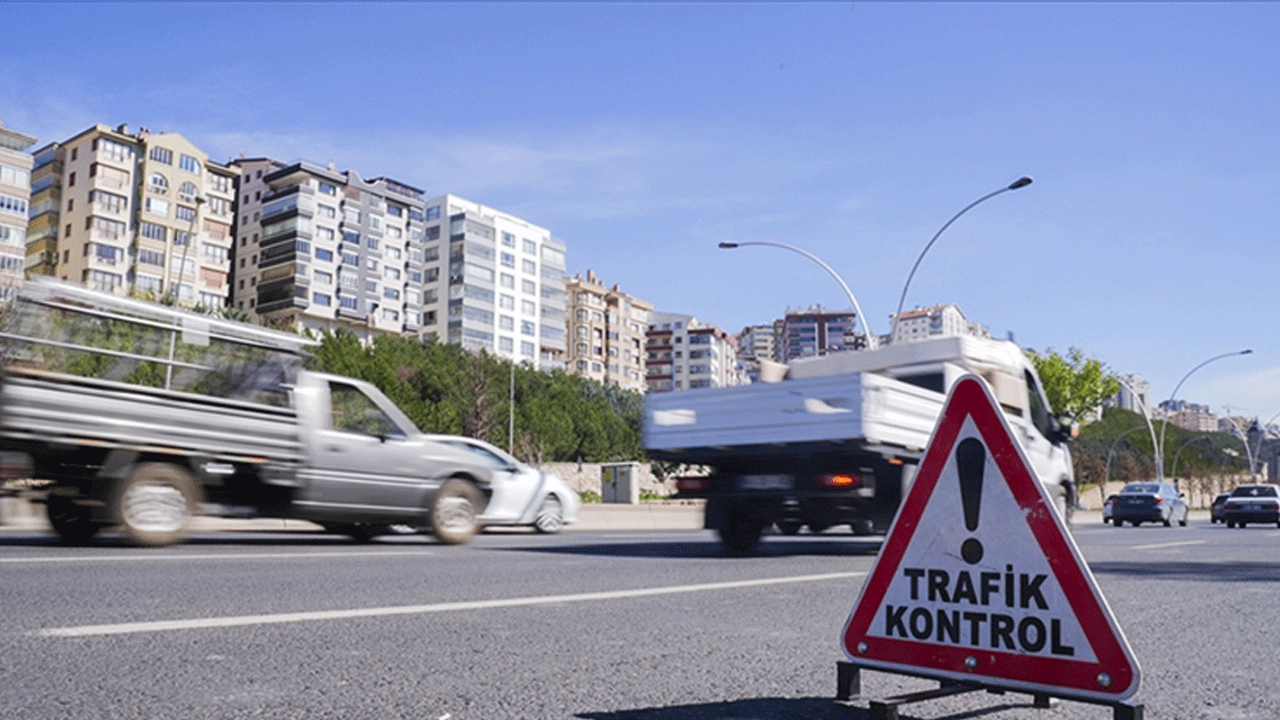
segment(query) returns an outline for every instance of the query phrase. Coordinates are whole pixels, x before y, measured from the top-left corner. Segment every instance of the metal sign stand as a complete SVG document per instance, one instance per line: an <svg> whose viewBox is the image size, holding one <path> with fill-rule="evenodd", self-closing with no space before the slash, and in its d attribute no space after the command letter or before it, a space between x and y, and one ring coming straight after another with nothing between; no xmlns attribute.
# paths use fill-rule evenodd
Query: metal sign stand
<svg viewBox="0 0 1280 720"><path fill-rule="evenodd" d="M1001 695L1007 692L1027 692L1022 690L984 683L970 683L933 677L927 674L897 673L939 681L939 688L914 692L881 699L868 699L870 720L899 720L898 708L902 705L961 694L980 691ZM861 672L864 667L850 661L838 661L836 703L850 707L861 698ZM1089 698L1065 697L1070 700L1113 707L1113 720L1144 720L1144 705L1127 701L1112 701ZM1057 697L1042 693L1032 693L1034 708L1052 708L1056 703Z"/></svg>

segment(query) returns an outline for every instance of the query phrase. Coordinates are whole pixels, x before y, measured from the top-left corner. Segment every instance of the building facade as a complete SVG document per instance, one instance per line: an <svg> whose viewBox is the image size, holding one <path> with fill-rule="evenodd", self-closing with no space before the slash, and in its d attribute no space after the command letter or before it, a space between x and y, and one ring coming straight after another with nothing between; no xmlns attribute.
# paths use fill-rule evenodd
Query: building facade
<svg viewBox="0 0 1280 720"><path fill-rule="evenodd" d="M36 138L8 129L0 123L0 303L10 300L21 286L25 275L26 257L26 239L31 191L31 172L34 158L26 151L36 142Z"/></svg>
<svg viewBox="0 0 1280 720"><path fill-rule="evenodd" d="M716 326L700 322L694 316L668 313L654 313L646 336L646 380L649 393L712 387L723 387L741 384L742 380L736 361L737 348L733 338Z"/></svg>
<svg viewBox="0 0 1280 720"><path fill-rule="evenodd" d="M1127 374L1119 377L1120 383L1120 391L1109 399L1107 404L1147 416L1151 415L1154 407L1151 398L1151 391L1149 382L1140 374Z"/></svg>
<svg viewBox="0 0 1280 720"><path fill-rule="evenodd" d="M388 178L362 179L357 173L300 161L288 164L267 158L240 159L230 162L239 174L232 302L238 308L271 325L316 331L352 330L366 340L377 334L418 334L423 312L423 281L428 265L439 268L441 253L439 238L427 239L425 203L420 190Z"/></svg>
<svg viewBox="0 0 1280 720"><path fill-rule="evenodd" d="M592 270L588 270L586 277L576 275L565 280L567 321L566 366L569 372L604 383L643 393L647 389L645 363L645 341L653 308L651 304L623 293L618 285L605 286Z"/></svg>
<svg viewBox="0 0 1280 720"><path fill-rule="evenodd" d="M429 239L429 247L439 247L440 262L429 266L428 275L424 282L424 312L421 331L475 351L484 350L547 370L564 368L566 344L566 245L551 236L550 231L516 216L452 195L446 195L426 201L428 237L440 236L440 243Z"/></svg>
<svg viewBox="0 0 1280 720"><path fill-rule="evenodd" d="M895 344L933 338L931 337L966 335L980 337L990 337L990 332L986 327L968 320L956 305L952 304L903 311L894 326L891 342Z"/></svg>
<svg viewBox="0 0 1280 720"><path fill-rule="evenodd" d="M30 273L48 275L110 293L156 299L171 297L181 305L221 310L228 296L235 171L209 160L207 155L178 133L151 133L145 127L132 135L124 124L114 129L98 124L65 141L50 144L36 151L31 175L32 203L27 231L27 268Z"/></svg>
<svg viewBox="0 0 1280 720"><path fill-rule="evenodd" d="M834 312L824 311L820 306L803 311L788 311L783 320L780 337L781 345L779 360L785 362L804 357L810 357L848 350L865 348L865 338L857 333L855 327L857 316L853 311Z"/></svg>

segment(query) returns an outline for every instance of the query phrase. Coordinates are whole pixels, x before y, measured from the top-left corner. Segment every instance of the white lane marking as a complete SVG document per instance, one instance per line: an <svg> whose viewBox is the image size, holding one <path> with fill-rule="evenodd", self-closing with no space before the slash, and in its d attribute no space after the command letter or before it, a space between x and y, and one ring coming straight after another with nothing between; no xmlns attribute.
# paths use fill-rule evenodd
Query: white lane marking
<svg viewBox="0 0 1280 720"><path fill-rule="evenodd" d="M1150 544L1133 546L1133 550L1163 549L1182 546L1199 545L1206 544L1206 540L1191 540L1184 541Z"/></svg>
<svg viewBox="0 0 1280 720"><path fill-rule="evenodd" d="M475 610L636 598L675 594L746 588L782 584L825 581L855 578L867 574L861 571L686 585L549 596L450 602L432 604L339 610L139 622L42 629L28 634L45 637L81 637L272 624Z"/></svg>
<svg viewBox="0 0 1280 720"><path fill-rule="evenodd" d="M295 553L221 554L150 555L146 556L126 555L117 555L97 557L29 558L0 558L0 564L76 563L111 562L127 562L134 563L146 561L186 561L240 559L256 560L261 559L296 559L346 557L365 557L422 556L436 554L430 550L414 550L409 551L331 552Z"/></svg>

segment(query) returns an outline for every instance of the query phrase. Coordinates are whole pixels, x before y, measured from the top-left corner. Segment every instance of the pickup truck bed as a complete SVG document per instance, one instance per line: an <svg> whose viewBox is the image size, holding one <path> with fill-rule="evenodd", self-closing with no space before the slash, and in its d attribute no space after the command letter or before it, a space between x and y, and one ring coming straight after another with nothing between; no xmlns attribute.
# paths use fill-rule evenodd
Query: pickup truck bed
<svg viewBox="0 0 1280 720"><path fill-rule="evenodd" d="M725 455L793 453L802 445L831 446L847 444L893 448L910 457L921 454L944 401L942 394L870 372L847 375L790 380L780 383L650 394L645 403L645 445L655 459L693 464L710 464Z"/></svg>

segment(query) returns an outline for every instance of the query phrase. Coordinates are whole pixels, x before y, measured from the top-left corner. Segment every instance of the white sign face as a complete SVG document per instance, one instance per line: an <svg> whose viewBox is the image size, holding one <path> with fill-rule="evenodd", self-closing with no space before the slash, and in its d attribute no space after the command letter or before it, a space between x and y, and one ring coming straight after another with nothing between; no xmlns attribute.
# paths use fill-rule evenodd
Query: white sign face
<svg viewBox="0 0 1280 720"><path fill-rule="evenodd" d="M915 480L884 543L881 553L845 628L844 643L848 658L860 665L1067 696L1114 699L1130 697L1138 688L1139 668L1080 555L1012 434L983 380L968 375L953 388Z"/></svg>
<svg viewBox="0 0 1280 720"><path fill-rule="evenodd" d="M972 418L965 419L956 448L977 448L970 456L983 460L976 479L965 477L968 493L962 493L961 475L973 474L973 466L960 473L959 450L949 457L883 599L882 618L868 629L868 635L936 643L977 652L990 650L1089 661L1098 659L1082 630L1061 587L1028 524L1008 521L1024 514L1005 482L988 476L999 470L978 453L986 453Z"/></svg>

